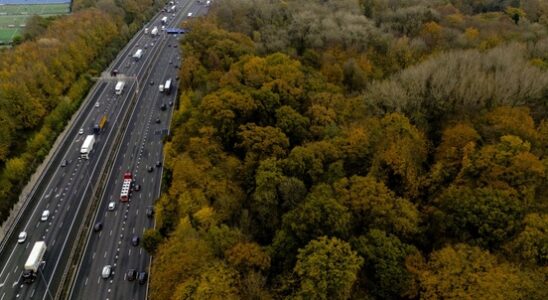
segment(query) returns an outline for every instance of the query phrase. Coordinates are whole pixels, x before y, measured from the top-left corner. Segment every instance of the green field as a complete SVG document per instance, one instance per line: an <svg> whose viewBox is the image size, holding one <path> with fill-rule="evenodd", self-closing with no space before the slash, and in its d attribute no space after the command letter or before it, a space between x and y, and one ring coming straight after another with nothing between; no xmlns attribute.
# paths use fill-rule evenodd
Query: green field
<svg viewBox="0 0 548 300"><path fill-rule="evenodd" d="M0 5L0 44L10 44L14 36L19 35L24 28L25 24L27 18L33 15L49 16L65 14L69 13L70 3L64 4L45 4L23 5Z"/></svg>

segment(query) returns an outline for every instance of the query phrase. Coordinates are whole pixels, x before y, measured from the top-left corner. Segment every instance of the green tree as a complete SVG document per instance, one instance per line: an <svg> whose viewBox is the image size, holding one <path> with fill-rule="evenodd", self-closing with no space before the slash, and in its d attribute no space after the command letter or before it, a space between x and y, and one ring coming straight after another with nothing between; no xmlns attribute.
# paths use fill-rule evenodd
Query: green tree
<svg viewBox="0 0 548 300"><path fill-rule="evenodd" d="M298 259L294 269L299 279L300 286L296 294L296 299L349 299L351 290L357 278L357 274L363 263L363 259L356 254L351 248L349 244L336 238L329 238L324 236L312 241L302 249L299 250Z"/></svg>
<svg viewBox="0 0 548 300"><path fill-rule="evenodd" d="M159 245L162 241L163 239L161 235L157 230L153 229L148 229L144 232L143 237L143 247L148 254L149 252L149 255L154 255Z"/></svg>
<svg viewBox="0 0 548 300"><path fill-rule="evenodd" d="M358 237L351 241L352 246L363 259L366 267L362 269L363 276L366 277L365 288L373 295L380 299L397 299L401 297L409 296L413 297L416 292L414 290L415 280L414 275L406 269L406 258L411 255L419 255L418 251L414 246L403 243L395 236L373 228L367 235Z"/></svg>
<svg viewBox="0 0 548 300"><path fill-rule="evenodd" d="M475 188L451 186L446 190L443 193L436 201L443 214L437 217L434 227L442 228L446 228L449 234L457 238L461 241L471 240L477 244L486 247L494 248L499 246L513 236L519 229L524 210L524 206L516 194L511 190L496 189L489 187L479 188Z"/></svg>
<svg viewBox="0 0 548 300"><path fill-rule="evenodd" d="M272 250L273 262L286 266L293 264L295 251L299 248L304 246L311 240L324 235L330 236L345 237L349 234L351 215L346 207L337 201L334 197L331 187L325 184L322 184L314 187L312 191L308 194L304 202L300 204L294 209L284 214L280 230L277 231L272 244Z"/></svg>

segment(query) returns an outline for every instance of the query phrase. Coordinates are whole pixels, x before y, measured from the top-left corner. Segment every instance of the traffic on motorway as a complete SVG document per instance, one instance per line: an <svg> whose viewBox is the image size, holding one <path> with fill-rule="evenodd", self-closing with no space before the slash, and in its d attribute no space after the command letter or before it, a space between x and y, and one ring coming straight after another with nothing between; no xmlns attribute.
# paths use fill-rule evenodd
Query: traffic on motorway
<svg viewBox="0 0 548 300"><path fill-rule="evenodd" d="M163 161L162 150L162 138L169 133L169 123L176 98L178 63L181 57L178 46L181 31L172 30L184 19L205 13L210 1L172 1L141 30L120 53L111 66L107 76L101 78L93 88L68 129L55 156L59 164L49 164L51 175L40 179L43 189L35 193L36 203L25 208L29 217L20 219L12 228L11 238L7 237L0 252L0 299L48 299L58 296L63 286L70 284L69 299L146 299L150 258L140 246L142 233L155 225L153 203L160 193ZM77 267L71 278L67 278L73 258L75 243L81 233L87 235L82 256L76 257ZM84 225L85 215L92 213L93 220L89 229ZM99 200L97 206L90 205L95 197ZM136 285L125 286L121 282L132 283Z"/></svg>

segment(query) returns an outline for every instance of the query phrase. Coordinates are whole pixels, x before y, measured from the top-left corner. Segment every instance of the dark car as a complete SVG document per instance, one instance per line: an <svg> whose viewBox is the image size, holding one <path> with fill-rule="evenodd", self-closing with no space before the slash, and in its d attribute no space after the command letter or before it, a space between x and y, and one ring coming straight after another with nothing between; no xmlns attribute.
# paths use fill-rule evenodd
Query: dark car
<svg viewBox="0 0 548 300"><path fill-rule="evenodd" d="M154 85L154 80L151 80L150 83L151 86Z"/></svg>
<svg viewBox="0 0 548 300"><path fill-rule="evenodd" d="M161 121L159 117L157 119L156 117L155 123L159 124Z"/></svg>
<svg viewBox="0 0 548 300"><path fill-rule="evenodd" d="M167 44L167 47L171 47L171 44Z"/></svg>
<svg viewBox="0 0 548 300"><path fill-rule="evenodd" d="M152 166L147 166L147 170L148 172L152 172L154 169L154 167Z"/></svg>
<svg viewBox="0 0 548 300"><path fill-rule="evenodd" d="M156 167L160 167L161 165L162 164L160 160L159 160L157 161L156 162Z"/></svg>
<svg viewBox="0 0 548 300"><path fill-rule="evenodd" d="M140 184L135 184L134 189L134 191L140 191L141 189L141 188Z"/></svg>
<svg viewBox="0 0 548 300"><path fill-rule="evenodd" d="M147 273L145 272L141 272L138 274L138 278L139 284L141 284L142 285L146 283L147 279Z"/></svg>
<svg viewBox="0 0 548 300"><path fill-rule="evenodd" d="M136 279L137 275L137 271L134 269L129 269L127 273L127 279L128 281L132 281Z"/></svg>
<svg viewBox="0 0 548 300"><path fill-rule="evenodd" d="M136 235L135 234L132 238L131 242L133 246L138 246L139 244L139 237Z"/></svg>
<svg viewBox="0 0 548 300"><path fill-rule="evenodd" d="M101 222L97 222L94 226L94 231L97 232L101 231L103 226L103 223Z"/></svg>
<svg viewBox="0 0 548 300"><path fill-rule="evenodd" d="M66 160L63 160L60 166L62 167L66 167L68 164L69 163L68 160L64 159Z"/></svg>
<svg viewBox="0 0 548 300"><path fill-rule="evenodd" d="M119 70L115 69L111 71L111 76L117 76L118 72L118 71Z"/></svg>
<svg viewBox="0 0 548 300"><path fill-rule="evenodd" d="M161 110L164 111L165 111L167 107L165 103L162 103L160 107Z"/></svg>
<svg viewBox="0 0 548 300"><path fill-rule="evenodd" d="M148 206L146 209L146 213L147 217L151 218L153 216L154 212L154 210L152 206Z"/></svg>

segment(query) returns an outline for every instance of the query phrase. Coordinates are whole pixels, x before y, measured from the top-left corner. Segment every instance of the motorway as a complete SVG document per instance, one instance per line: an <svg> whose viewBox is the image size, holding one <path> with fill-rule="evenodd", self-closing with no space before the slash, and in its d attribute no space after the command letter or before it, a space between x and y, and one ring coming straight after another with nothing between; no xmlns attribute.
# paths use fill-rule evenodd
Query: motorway
<svg viewBox="0 0 548 300"><path fill-rule="evenodd" d="M150 259L141 248L130 246L128 239L132 234L142 235L144 229L153 226L153 220L145 217L144 210L159 196L162 170L155 167L153 173L147 173L145 167L162 159L162 136L167 134L172 108L168 105L166 111L160 111L159 104L174 102L176 83L171 96L158 93L158 84L169 77L175 79L177 71L176 65L180 64L177 38L161 33L159 37L153 38L140 30L114 61L110 69L118 69L120 73L126 75L126 86L122 95L114 95L115 79L109 78L100 79L88 96L47 169L39 184L42 188L37 189L27 207L9 235L5 237L0 254L0 299L53 299L58 291L75 240L84 218L85 211L95 191L101 174L109 171L109 175L95 218L104 222L104 229L98 234L90 234L73 287L72 299L146 299L146 287L133 282L134 286L125 286L124 275L126 268L133 267L140 271L148 269ZM23 284L20 279L24 265L34 242L44 240L48 247L36 281L31 284ZM134 192L130 204L117 203L115 211L106 213L107 203L119 197L122 172L130 169L143 189L139 192ZM79 159L79 150L85 136L92 133L92 125L103 115L109 116L106 128L97 136L93 151L89 160ZM194 1L180 1L176 15L170 17L169 25L176 25L190 12L196 15L206 8ZM96 281L100 276L100 270L105 263L116 264L113 275L109 281ZM122 143L117 150L113 165L106 165L107 157L117 148L113 141L122 133ZM148 46L140 60L135 62L131 56L137 48L143 48L144 44ZM25 231L29 234L24 244L16 244L19 231ZM51 212L49 221L40 222L41 213L47 209ZM130 114L126 130L122 132L122 123L126 114ZM160 24L161 12L151 20L151 24ZM66 167L60 167L58 163L64 160L69 162ZM137 95L136 105L132 106L134 95ZM78 134L80 127L86 132L82 135ZM154 123L159 116L160 124ZM154 79L154 86L148 83Z"/></svg>
<svg viewBox="0 0 548 300"><path fill-rule="evenodd" d="M107 180L106 187L93 223L103 222L103 229L97 233L90 230L83 257L79 266L76 278L71 288L69 299L146 299L147 284L141 285L136 281L128 281L126 272L130 269L135 269L139 272L145 271L149 275L150 256L139 246L131 245L132 236L138 236L142 244L142 236L145 230L154 226L154 220L146 216L145 211L160 195L163 165L162 144L163 137L168 134L172 111L176 101L178 67L181 61L179 47L179 38L175 36L161 35L163 46L157 62L154 65L149 77L143 80L143 89L138 99L122 141L120 148ZM133 191L128 203L119 202L123 173L131 170L135 183L141 186L141 191ZM176 16L170 22L178 25L190 11L195 16L205 12L205 6L192 2L180 2ZM158 92L158 85L170 78L176 83L169 95ZM113 266L113 275L108 280L101 278L101 271L105 265ZM116 208L112 211L108 211L108 202L116 201ZM161 26L159 20L147 25L148 27ZM152 173L147 170L147 166L153 166ZM166 110L160 110L162 104L166 104ZM159 161L161 166L157 167Z"/></svg>

